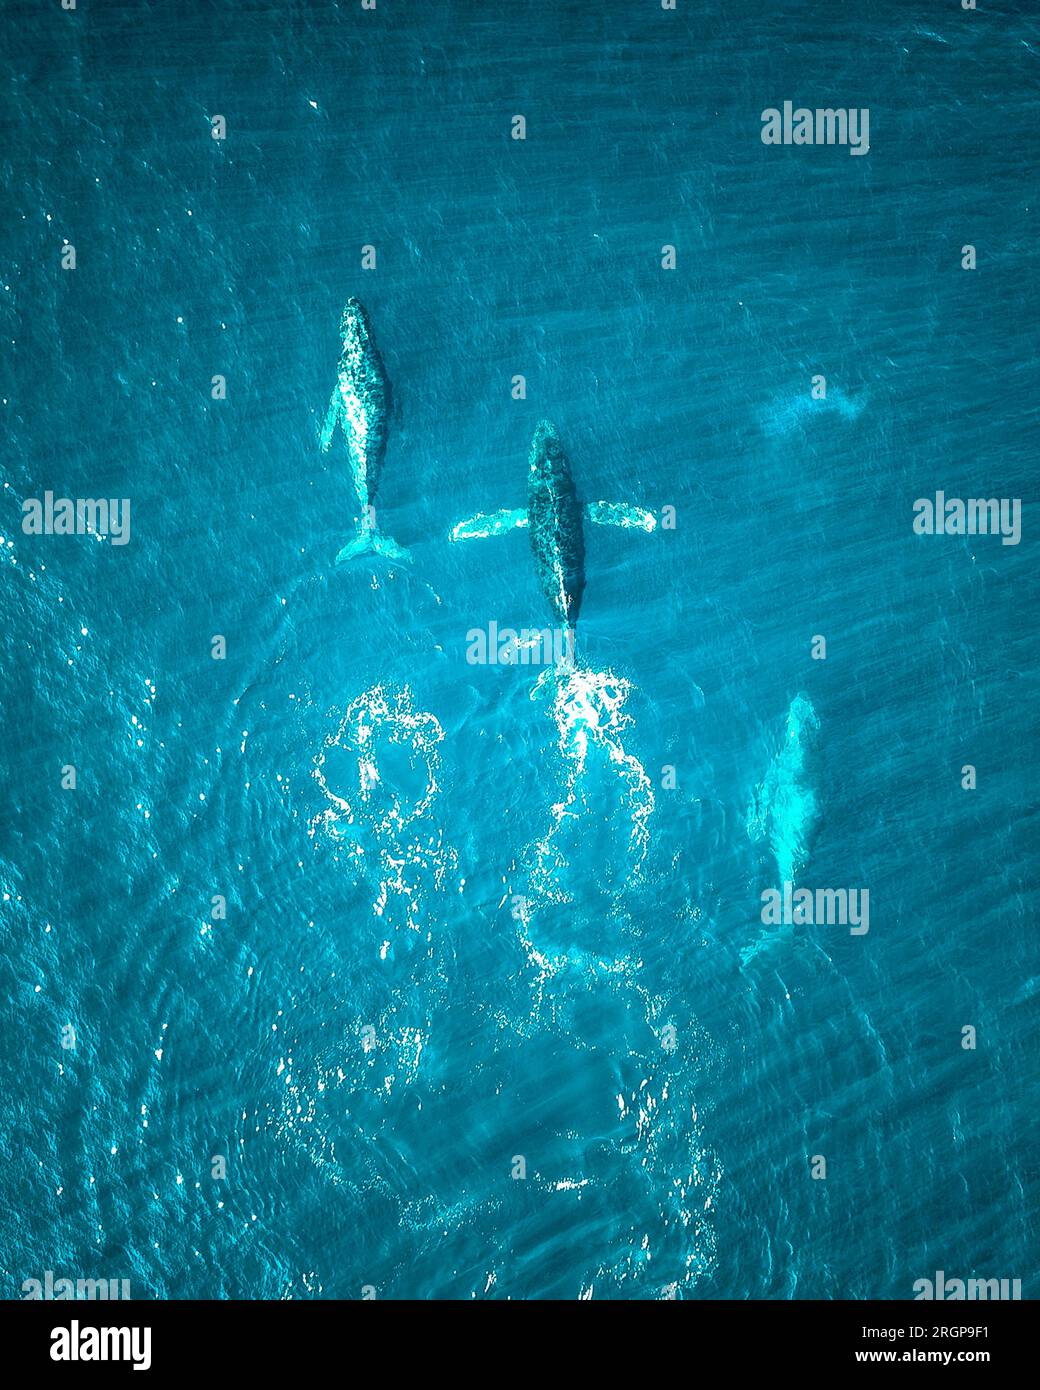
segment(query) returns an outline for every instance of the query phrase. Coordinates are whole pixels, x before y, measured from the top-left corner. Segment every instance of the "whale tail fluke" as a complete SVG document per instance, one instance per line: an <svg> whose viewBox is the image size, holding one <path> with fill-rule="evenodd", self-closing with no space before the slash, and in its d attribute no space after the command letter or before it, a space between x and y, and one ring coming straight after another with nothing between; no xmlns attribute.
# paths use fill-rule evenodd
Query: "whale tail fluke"
<svg viewBox="0 0 1040 1390"><path fill-rule="evenodd" d="M357 537L344 545L335 558L335 565L368 555L375 555L387 560L402 563L411 563L411 554L407 549L396 542L392 537L382 534L366 512L359 523Z"/></svg>
<svg viewBox="0 0 1040 1390"><path fill-rule="evenodd" d="M554 667L550 667L542 671L529 692L529 698L533 701L554 700L558 678Z"/></svg>
<svg viewBox="0 0 1040 1390"><path fill-rule="evenodd" d="M529 693L529 698L533 701L545 701L554 702L560 689L566 686L579 669L575 652L575 628L570 624L566 630L562 647L553 663L545 667L536 680Z"/></svg>

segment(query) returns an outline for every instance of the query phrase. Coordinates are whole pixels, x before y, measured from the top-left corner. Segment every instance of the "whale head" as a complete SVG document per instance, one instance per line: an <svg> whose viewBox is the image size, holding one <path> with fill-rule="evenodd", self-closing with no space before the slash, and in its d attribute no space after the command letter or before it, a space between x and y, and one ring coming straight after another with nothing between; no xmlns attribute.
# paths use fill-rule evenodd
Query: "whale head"
<svg viewBox="0 0 1040 1390"><path fill-rule="evenodd" d="M352 296L347 300L342 312L340 324L340 332L344 344L366 338L368 334L368 315L362 303L356 297Z"/></svg>

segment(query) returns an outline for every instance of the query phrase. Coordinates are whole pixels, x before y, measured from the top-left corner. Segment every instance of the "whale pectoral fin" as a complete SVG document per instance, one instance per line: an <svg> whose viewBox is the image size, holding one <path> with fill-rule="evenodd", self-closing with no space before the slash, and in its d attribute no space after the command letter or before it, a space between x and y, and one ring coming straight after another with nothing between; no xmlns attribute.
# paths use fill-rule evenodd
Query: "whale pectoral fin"
<svg viewBox="0 0 1040 1390"><path fill-rule="evenodd" d="M528 527L528 515L526 509L504 509L488 514L480 514L459 523L453 527L449 537L453 541L500 536L514 529Z"/></svg>
<svg viewBox="0 0 1040 1390"><path fill-rule="evenodd" d="M600 502L586 504L585 511L587 519L594 524L636 529L641 529L649 533L656 529L657 520L652 512L644 508L622 503Z"/></svg>
<svg viewBox="0 0 1040 1390"><path fill-rule="evenodd" d="M331 445L336 426L340 418L341 408L338 390L333 393L320 433L320 445L322 452L327 452Z"/></svg>

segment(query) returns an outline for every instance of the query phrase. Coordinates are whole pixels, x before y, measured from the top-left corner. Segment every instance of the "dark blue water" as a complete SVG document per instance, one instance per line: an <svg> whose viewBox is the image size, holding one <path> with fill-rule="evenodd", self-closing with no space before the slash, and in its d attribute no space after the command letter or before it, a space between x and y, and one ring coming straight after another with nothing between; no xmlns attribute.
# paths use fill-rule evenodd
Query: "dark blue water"
<svg viewBox="0 0 1040 1390"><path fill-rule="evenodd" d="M1037 664L1035 551L1040 23L1031 3L708 4L646 0L260 4L81 3L76 8L5 3L2 276L2 811L0 815L0 1269L5 1297L45 1274L129 1279L138 1297L623 1298L905 1298L923 1276L1018 1278L1037 1291ZM524 503L529 442L540 419L556 421L582 498L675 509L675 529L589 527L576 678L532 701L536 670L466 663L469 630L548 622L526 533L449 545L460 518ZM317 435L336 376L339 312L350 294L365 302L395 394L378 520L413 559L332 564L359 511L342 451L319 452ZM812 887L869 889L870 929L762 926L760 895L788 872ZM870 151L763 145L761 111L784 103L870 109ZM130 498L131 542L22 533L22 502L49 490L71 498ZM947 496L1022 499L1022 538L914 535L913 501Z"/></svg>

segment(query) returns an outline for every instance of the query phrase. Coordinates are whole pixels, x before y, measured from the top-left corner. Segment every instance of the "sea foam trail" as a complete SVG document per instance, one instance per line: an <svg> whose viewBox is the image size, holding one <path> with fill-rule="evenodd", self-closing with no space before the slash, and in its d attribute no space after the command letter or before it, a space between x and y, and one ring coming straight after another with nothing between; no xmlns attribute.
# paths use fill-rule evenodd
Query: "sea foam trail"
<svg viewBox="0 0 1040 1390"><path fill-rule="evenodd" d="M428 1071L428 1045L447 1002L443 955L451 950L445 933L434 929L448 914L438 903L445 893L456 890L457 851L445 838L439 819L442 727L434 715L416 707L410 689L379 685L364 691L348 705L315 759L314 779L327 803L312 819L309 833L316 842L330 847L336 864L349 871L370 896L371 921L376 929L367 950L379 958L379 967L353 964L358 955L346 940L335 1003L316 1032L304 1030L302 1040L286 1030L286 1043L276 1065L281 1094L268 1123L282 1141L302 1151L330 1183L352 1191L359 1202L376 1195L393 1204L414 1185L408 1164L375 1142L388 1117ZM354 944L361 933L355 919L344 927ZM327 985L320 1007L329 1010Z"/></svg>
<svg viewBox="0 0 1040 1390"><path fill-rule="evenodd" d="M409 687L396 690L378 684L354 699L316 758L314 776L328 804L311 822L310 835L327 835L340 858L349 861L375 885L372 912L386 923L390 933L403 929L418 933L426 917L427 896L444 890L458 863L457 851L447 842L432 810L440 792L440 746L445 732L433 714L415 708ZM379 949L383 958L392 947L389 934Z"/></svg>
<svg viewBox="0 0 1040 1390"><path fill-rule="evenodd" d="M652 783L641 762L626 749L621 737L634 721L624 708L633 688L630 682L613 674L579 667L555 668L544 675L532 695L551 694L551 714L558 732L558 748L561 755L561 796L551 807L551 825L545 836L535 843L532 886L536 893L556 902L569 900L560 881L566 862L558 842L565 823L591 812L584 781L594 759L618 776L624 790L623 805L627 826L628 874L633 877L639 873L649 846L649 821L655 805Z"/></svg>
<svg viewBox="0 0 1040 1390"><path fill-rule="evenodd" d="M530 850L529 895L515 902L518 938L533 971L533 1012L522 1035L530 1039L554 1031L569 1037L574 1001L594 999L598 1016L617 1020L606 1032L613 1044L593 1051L615 1083L610 1099L614 1117L593 1135L580 1135L580 1150L564 1180L551 1184L552 1198L574 1223L602 1224L597 1260L586 1265L578 1297L687 1297L717 1266L715 1207L722 1181L722 1167L705 1135L695 1094L704 1080L711 1042L682 1003L667 1000L652 989L641 953L604 942L604 950L579 948L570 936L549 946L551 907L567 902L565 931L573 931L588 909L576 885L569 883L565 833L573 831L587 859L591 837L581 827L601 814L612 785L624 819L622 886L608 895L616 905L643 872L655 803L652 781L643 765L625 744L635 721L626 706L635 688L611 671L557 667L545 673L532 695L546 698L557 733L559 795L550 808L550 827ZM609 1214L620 1200L629 1216L623 1231L608 1231ZM597 1076L594 1057L588 1059L587 1077Z"/></svg>

